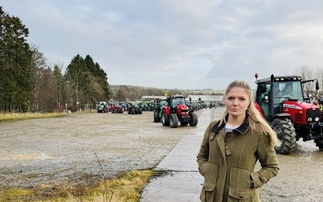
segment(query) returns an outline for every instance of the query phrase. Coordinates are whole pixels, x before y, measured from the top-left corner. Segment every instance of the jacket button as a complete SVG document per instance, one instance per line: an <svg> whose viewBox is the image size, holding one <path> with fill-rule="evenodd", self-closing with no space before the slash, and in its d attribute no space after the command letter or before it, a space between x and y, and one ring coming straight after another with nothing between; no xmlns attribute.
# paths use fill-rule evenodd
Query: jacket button
<svg viewBox="0 0 323 202"><path fill-rule="evenodd" d="M244 195L242 194L240 194L240 198L244 198Z"/></svg>

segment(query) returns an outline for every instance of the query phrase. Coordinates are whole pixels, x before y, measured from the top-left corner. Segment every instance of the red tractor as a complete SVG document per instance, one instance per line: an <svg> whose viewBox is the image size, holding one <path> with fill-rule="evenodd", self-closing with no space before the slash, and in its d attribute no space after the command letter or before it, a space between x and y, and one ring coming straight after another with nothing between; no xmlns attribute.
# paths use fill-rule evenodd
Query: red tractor
<svg viewBox="0 0 323 202"><path fill-rule="evenodd" d="M316 89L318 92L319 88L317 79L309 80L304 80L299 76L277 76L271 75L271 77L257 80L258 74L256 74L256 81L257 87L254 104L263 116L270 124L276 133L279 140L279 145L275 146L276 153L286 154L290 153L295 148L296 142L301 138L305 141L314 140L319 150L323 150L323 123L321 123L321 114L320 109L317 105L311 104L308 100L304 99L303 90L303 83L312 82L316 81Z"/></svg>
<svg viewBox="0 0 323 202"><path fill-rule="evenodd" d="M162 113L161 118L163 127L164 126L169 126L172 128L177 128L179 121L182 126L186 126L188 124L191 126L196 126L198 122L198 118L196 114L191 110L190 111L187 105L186 106L186 101L184 96L180 95L176 95L172 96L169 96L166 98L167 104L162 110Z"/></svg>
<svg viewBox="0 0 323 202"><path fill-rule="evenodd" d="M111 112L114 113L123 113L123 109L121 105L119 104L121 103L116 103L118 102L114 103L111 107Z"/></svg>

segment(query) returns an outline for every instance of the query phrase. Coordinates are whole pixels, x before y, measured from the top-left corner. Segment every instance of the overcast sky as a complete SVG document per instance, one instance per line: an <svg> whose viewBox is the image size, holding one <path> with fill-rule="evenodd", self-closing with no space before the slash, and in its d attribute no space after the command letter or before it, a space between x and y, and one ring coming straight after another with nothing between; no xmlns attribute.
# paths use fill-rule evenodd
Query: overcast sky
<svg viewBox="0 0 323 202"><path fill-rule="evenodd" d="M49 65L60 63L65 67L69 64L72 58L78 54L84 57L89 54L104 70L108 76L109 85L131 85L173 89L200 89L209 88L217 90L225 89L229 82L236 79L248 80L253 86L255 80L254 75L257 71L260 78L268 77L272 74L280 75L285 74L294 74L299 67L306 66L314 69L323 67L323 1L318 0L177 0L43 0L0 0L3 10L13 16L19 17L23 23L29 30L28 42L37 46L47 59Z"/></svg>

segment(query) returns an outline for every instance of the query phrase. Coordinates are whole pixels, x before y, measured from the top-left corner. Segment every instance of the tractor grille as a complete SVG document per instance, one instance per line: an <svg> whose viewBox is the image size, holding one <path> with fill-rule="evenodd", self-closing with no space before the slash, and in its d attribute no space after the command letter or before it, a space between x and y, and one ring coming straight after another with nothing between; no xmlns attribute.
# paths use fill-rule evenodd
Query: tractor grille
<svg viewBox="0 0 323 202"><path fill-rule="evenodd" d="M295 114L295 121L300 122L304 121L303 120L303 114Z"/></svg>
<svg viewBox="0 0 323 202"><path fill-rule="evenodd" d="M189 114L189 110L187 109L182 109L181 111L181 115L184 116L188 116Z"/></svg>
<svg viewBox="0 0 323 202"><path fill-rule="evenodd" d="M306 114L306 120L308 120L308 118L312 118L313 122L314 121L316 117L320 117L320 109L318 108L314 110L312 109L307 109Z"/></svg>
<svg viewBox="0 0 323 202"><path fill-rule="evenodd" d="M182 109L182 112L188 112L188 109Z"/></svg>

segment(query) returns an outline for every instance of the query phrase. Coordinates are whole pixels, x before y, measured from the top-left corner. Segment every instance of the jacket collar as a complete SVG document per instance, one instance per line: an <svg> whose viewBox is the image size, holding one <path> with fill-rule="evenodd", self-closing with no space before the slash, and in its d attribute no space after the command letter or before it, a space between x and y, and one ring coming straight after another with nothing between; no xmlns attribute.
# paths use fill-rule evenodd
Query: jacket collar
<svg viewBox="0 0 323 202"><path fill-rule="evenodd" d="M246 113L246 117L243 123L237 128L233 129L233 131L235 131L241 134L243 134L247 132L249 128L249 125L248 116ZM220 126L220 121L219 121L212 127L211 131L215 132L215 134L218 134L225 126L226 124L227 123L223 121ZM228 114L225 118L226 122L227 121L228 117Z"/></svg>

